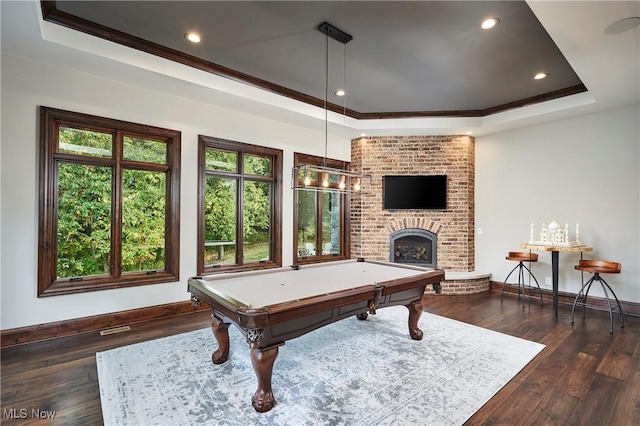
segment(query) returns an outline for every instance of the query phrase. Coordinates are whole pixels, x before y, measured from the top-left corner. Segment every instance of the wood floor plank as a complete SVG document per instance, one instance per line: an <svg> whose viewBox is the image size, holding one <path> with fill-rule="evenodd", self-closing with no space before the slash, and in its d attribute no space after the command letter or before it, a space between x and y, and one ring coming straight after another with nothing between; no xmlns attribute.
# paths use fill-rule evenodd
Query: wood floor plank
<svg viewBox="0 0 640 426"><path fill-rule="evenodd" d="M533 386L529 383L523 383L512 395L505 405L496 410L496 416L498 416L500 425L508 425L521 424L536 418L536 414L542 401L543 395L540 394L540 390L538 386ZM515 399L522 401L518 404L510 404L508 401Z"/></svg>
<svg viewBox="0 0 640 426"><path fill-rule="evenodd" d="M596 367L598 363L596 358L592 355L581 352L576 355L575 362L571 364L560 379L560 389L564 389L570 395L580 398L585 396L591 385L594 376L592 372Z"/></svg>
<svg viewBox="0 0 640 426"><path fill-rule="evenodd" d="M583 399L588 399L589 404L580 404L580 406L574 408L573 412L569 414L568 418L572 420L572 424L583 425L593 424L596 419L599 424L608 424L610 414L619 390L621 391L621 383L616 379L595 373L591 384L587 392L590 397ZM597 398L591 397L598 394ZM625 422L630 419L625 419Z"/></svg>
<svg viewBox="0 0 640 426"><path fill-rule="evenodd" d="M534 425L563 425L572 424L571 414L579 404L579 398L574 397L559 389L550 388L539 401L533 413L527 417L527 424Z"/></svg>
<svg viewBox="0 0 640 426"><path fill-rule="evenodd" d="M631 335L624 333L612 342L601 361L596 370L598 373L622 380L624 379L626 375L632 373L630 366L633 361L633 355L637 344L637 340L633 340Z"/></svg>
<svg viewBox="0 0 640 426"><path fill-rule="evenodd" d="M610 415L607 423L612 425L631 426L635 426L640 425L640 371L637 367L635 373L629 376L625 382L620 387L614 403L610 408Z"/></svg>

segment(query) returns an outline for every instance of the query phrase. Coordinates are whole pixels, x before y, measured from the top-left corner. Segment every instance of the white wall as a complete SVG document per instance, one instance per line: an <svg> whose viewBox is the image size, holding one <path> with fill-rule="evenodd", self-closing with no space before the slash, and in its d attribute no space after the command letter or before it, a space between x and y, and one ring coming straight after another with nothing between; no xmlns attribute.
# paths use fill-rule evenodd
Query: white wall
<svg viewBox="0 0 640 426"><path fill-rule="evenodd" d="M316 130L293 126L266 119L80 73L2 54L2 109L0 193L2 197L0 217L0 252L1 330L187 300L186 280L196 272L197 172L197 136L201 134L277 148L284 150L283 197L283 265L292 264L293 236L291 227L293 206L290 176L294 151L324 156L324 124L319 122ZM181 202L181 239L180 282L52 297L37 298L38 150L38 109L40 105L178 130L182 132ZM349 141L329 136L329 156L340 159L348 153Z"/></svg>
<svg viewBox="0 0 640 426"><path fill-rule="evenodd" d="M627 301L640 302L640 171L640 107L636 106L519 129L476 139L476 227L484 230L481 235L476 234L476 270L491 272L493 280L502 282L514 263L505 260L506 252L521 250L520 244L529 240L531 223L535 223L537 238L542 222L548 223L553 219L563 226L569 223L573 240L576 222L580 224L582 243L595 247L593 253L584 253L584 258L616 261L622 264L622 274L602 276L613 288L619 298ZM559 290L576 293L581 287L581 273L573 268L580 258L580 253L559 253ZM539 263L533 265L533 271L541 285L545 287L545 277L551 277L551 253L539 251ZM591 294L602 297L603 293L594 287Z"/></svg>

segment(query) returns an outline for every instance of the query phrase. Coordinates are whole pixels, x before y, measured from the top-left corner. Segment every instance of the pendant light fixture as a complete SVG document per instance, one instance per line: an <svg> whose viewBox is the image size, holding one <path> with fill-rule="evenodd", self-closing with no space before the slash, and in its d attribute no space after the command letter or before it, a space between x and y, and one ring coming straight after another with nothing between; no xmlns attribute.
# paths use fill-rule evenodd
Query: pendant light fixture
<svg viewBox="0 0 640 426"><path fill-rule="evenodd" d="M326 22L322 22L316 29L325 35L325 87L324 102L325 124L325 152L322 166L304 164L292 167L292 189L297 190L323 191L328 190L346 193L355 192L364 192L365 187L370 186L372 176L350 171L346 167L342 169L327 167L328 133L328 108L329 52L329 37L345 45L344 65L346 78L346 44L354 37ZM344 108L343 106L343 115L345 115Z"/></svg>

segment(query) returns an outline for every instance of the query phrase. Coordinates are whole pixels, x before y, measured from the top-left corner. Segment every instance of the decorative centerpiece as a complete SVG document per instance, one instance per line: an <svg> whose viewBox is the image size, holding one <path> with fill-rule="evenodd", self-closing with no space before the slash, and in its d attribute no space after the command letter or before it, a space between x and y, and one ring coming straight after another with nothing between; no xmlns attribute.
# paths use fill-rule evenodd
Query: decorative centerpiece
<svg viewBox="0 0 640 426"><path fill-rule="evenodd" d="M576 224L575 231L575 241L570 241L568 222L563 228L554 220L547 226L543 222L539 236L539 240L534 240L534 234L535 228L533 222L531 225L529 244L550 246L569 247L581 246L579 224Z"/></svg>

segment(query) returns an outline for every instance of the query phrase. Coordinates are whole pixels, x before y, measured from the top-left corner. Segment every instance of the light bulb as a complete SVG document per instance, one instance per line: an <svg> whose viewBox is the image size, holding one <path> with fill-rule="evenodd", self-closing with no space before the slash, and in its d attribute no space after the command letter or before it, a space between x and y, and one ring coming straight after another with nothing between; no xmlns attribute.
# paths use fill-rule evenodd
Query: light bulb
<svg viewBox="0 0 640 426"><path fill-rule="evenodd" d="M341 176L340 179L339 185L339 189L345 189L346 184L345 183L345 176Z"/></svg>
<svg viewBox="0 0 640 426"><path fill-rule="evenodd" d="M500 22L498 18L489 18L482 22L481 27L483 29L488 29L492 28L498 24Z"/></svg>
<svg viewBox="0 0 640 426"><path fill-rule="evenodd" d="M326 188L327 187L329 186L328 174L327 173L323 173L323 177L322 186Z"/></svg>
<svg viewBox="0 0 640 426"><path fill-rule="evenodd" d="M308 170L307 170L305 174L304 183L305 186L309 186L311 183L310 174Z"/></svg>
<svg viewBox="0 0 640 426"><path fill-rule="evenodd" d="M357 177L356 182L354 185L354 189L355 191L359 191L360 189L360 179L358 178Z"/></svg>
<svg viewBox="0 0 640 426"><path fill-rule="evenodd" d="M201 40L200 35L194 32L188 32L190 33L185 34L185 38L189 41L193 43L199 43Z"/></svg>

